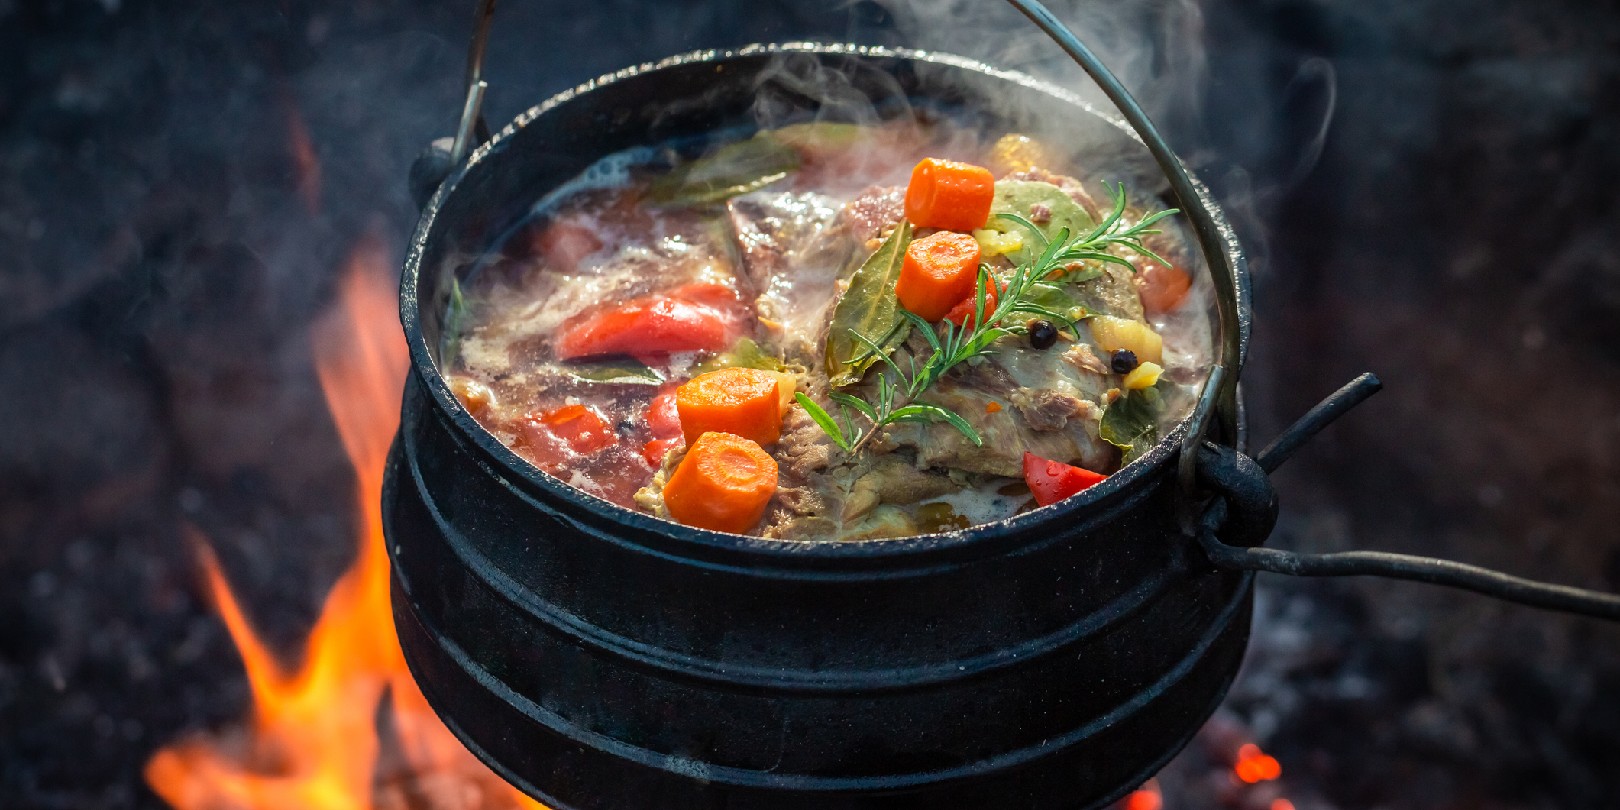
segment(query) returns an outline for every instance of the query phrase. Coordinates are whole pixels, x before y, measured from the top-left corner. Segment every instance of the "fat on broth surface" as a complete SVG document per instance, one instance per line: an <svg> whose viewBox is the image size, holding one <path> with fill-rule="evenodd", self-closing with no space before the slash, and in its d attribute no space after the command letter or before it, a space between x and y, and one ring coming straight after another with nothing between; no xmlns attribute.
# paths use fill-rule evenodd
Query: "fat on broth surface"
<svg viewBox="0 0 1620 810"><path fill-rule="evenodd" d="M440 361L453 391L484 428L538 468L604 500L671 519L662 490L687 453L673 392L696 375L733 365L778 373L784 390L780 439L764 446L778 467L778 485L750 534L792 540L876 539L950 530L1002 519L1037 505L1024 476L1024 452L1107 475L1186 415L1211 359L1210 283L1180 223L1171 217L1146 241L1174 270L1120 248L1135 270L1096 261L1099 279L1062 286L1064 313L1078 319L1047 347L1027 334L1003 337L987 356L954 367L918 399L962 415L983 443L944 422L891 424L856 454L843 450L784 389L805 393L847 427L862 427L864 417L829 400L828 324L857 269L895 235L911 170L925 156L988 166L996 178L996 207L1040 222L1079 210L1093 223L1109 214L1110 167L1014 133L982 133L933 116L911 114L876 125L804 123L756 133L721 133L704 144L662 144L610 155L543 199L460 284L452 299ZM977 238L994 277L1004 279L1015 263L1033 258L1033 236L995 216ZM1139 326L1162 338L1162 378L1146 390L1126 389L1128 357L1116 368L1110 344L1140 345ZM881 364L841 391L875 402ZM1127 222L1164 207L1160 201L1128 194ZM926 359L930 345L915 329L894 354ZM1167 309L1163 281L1190 276L1191 290ZM646 329L650 310L677 327ZM1135 452L1119 436L1137 430Z"/></svg>

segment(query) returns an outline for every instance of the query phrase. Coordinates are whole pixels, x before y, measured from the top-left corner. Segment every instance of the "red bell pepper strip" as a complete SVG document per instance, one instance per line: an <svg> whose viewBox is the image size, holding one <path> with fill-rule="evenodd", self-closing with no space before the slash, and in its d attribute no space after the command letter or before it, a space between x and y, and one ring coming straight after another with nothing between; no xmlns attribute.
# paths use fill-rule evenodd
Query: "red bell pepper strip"
<svg viewBox="0 0 1620 810"><path fill-rule="evenodd" d="M1023 471L1027 484L1039 506L1047 506L1067 498L1105 480L1107 476L1078 467L1040 457L1026 451L1023 457Z"/></svg>
<svg viewBox="0 0 1620 810"><path fill-rule="evenodd" d="M702 350L718 351L732 345L741 326L743 312L734 292L724 286L712 284L690 284L667 292L646 296L615 305L589 310L570 319L559 328L554 343L557 357L562 360L614 354L628 354L639 358Z"/></svg>

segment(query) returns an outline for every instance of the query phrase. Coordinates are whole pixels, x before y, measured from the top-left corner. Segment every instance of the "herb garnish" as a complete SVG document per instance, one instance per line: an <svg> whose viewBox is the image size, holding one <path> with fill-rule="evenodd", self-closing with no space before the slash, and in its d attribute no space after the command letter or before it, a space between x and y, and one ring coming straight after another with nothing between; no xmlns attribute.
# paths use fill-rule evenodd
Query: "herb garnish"
<svg viewBox="0 0 1620 810"><path fill-rule="evenodd" d="M1066 226L1050 238L1027 218L1006 212L995 215L1026 230L1035 243L1039 256L1017 266L999 290L994 308L989 307L986 292L993 281L988 265L981 264L976 285L974 316L964 327L942 320L943 334L921 317L899 307L903 320L877 339L850 328L849 338L867 347L865 352L845 362L855 369L862 363L882 362L874 402L843 392L830 392L829 399L841 406L842 424L801 391L794 398L839 447L851 454L857 453L885 426L907 422L946 422L979 447L983 439L966 419L948 408L916 401L926 390L963 361L993 354L993 345L1002 338L1023 333L1026 328L1013 317L1020 314L1038 316L1064 325L1080 339L1075 319L1036 303L1043 297L1062 290L1058 285L1084 282L1101 276L1101 268L1083 266L1089 262L1116 263L1136 270L1129 261L1106 251L1116 245L1163 264L1169 263L1144 245L1141 238L1160 232L1150 226L1179 212L1175 208L1152 214L1131 225L1123 221L1127 197L1123 183L1111 190L1113 207L1109 216L1087 232L1072 235ZM905 367L891 355L895 335L914 327L928 342L929 354L921 358L909 351L904 357ZM851 423L851 409L870 423L863 430Z"/></svg>

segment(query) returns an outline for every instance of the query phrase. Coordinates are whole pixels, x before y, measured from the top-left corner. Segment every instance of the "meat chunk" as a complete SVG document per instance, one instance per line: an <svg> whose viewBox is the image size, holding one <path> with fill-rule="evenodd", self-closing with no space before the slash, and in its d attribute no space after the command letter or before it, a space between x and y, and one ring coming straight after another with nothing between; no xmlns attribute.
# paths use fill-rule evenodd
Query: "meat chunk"
<svg viewBox="0 0 1620 810"><path fill-rule="evenodd" d="M875 249L876 245L866 244L876 239L885 231L896 224L904 216L904 187L899 186L883 187L874 186L864 191L844 206L842 218L856 244L867 249Z"/></svg>
<svg viewBox="0 0 1620 810"><path fill-rule="evenodd" d="M742 262L742 275L753 295L765 343L778 354L807 364L814 357L816 339L836 292L837 280L852 254L852 246L837 203L819 194L783 192L756 192L731 199L727 204L728 219Z"/></svg>
<svg viewBox="0 0 1620 810"><path fill-rule="evenodd" d="M1066 426L1071 418L1081 412L1083 401L1071 395L1057 391L1047 390L1038 390L1023 396L1014 396L1013 401L1031 430L1043 432L1061 430Z"/></svg>

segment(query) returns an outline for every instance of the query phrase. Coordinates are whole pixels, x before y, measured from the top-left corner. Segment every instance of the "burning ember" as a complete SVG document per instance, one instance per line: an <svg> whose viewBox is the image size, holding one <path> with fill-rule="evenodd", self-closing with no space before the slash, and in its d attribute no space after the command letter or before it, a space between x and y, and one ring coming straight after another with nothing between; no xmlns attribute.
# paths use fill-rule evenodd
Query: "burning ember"
<svg viewBox="0 0 1620 810"><path fill-rule="evenodd" d="M253 714L244 729L198 735L160 749L147 764L145 775L153 790L177 810L387 810L391 808L541 808L478 763L434 715L409 674L395 635L389 601L389 571L380 518L380 496L385 458L397 424L399 393L408 365L397 323L391 259L378 240L366 240L352 253L341 286L341 308L315 331L316 359L322 390L357 477L358 559L332 588L296 667L288 667L257 635L203 537L192 533L211 596L241 655L253 696Z"/></svg>
<svg viewBox="0 0 1620 810"><path fill-rule="evenodd" d="M1233 768L1234 775L1241 781L1247 784L1252 784L1277 779L1281 774L1281 767L1276 759L1266 754L1254 743L1247 743L1239 748Z"/></svg>

